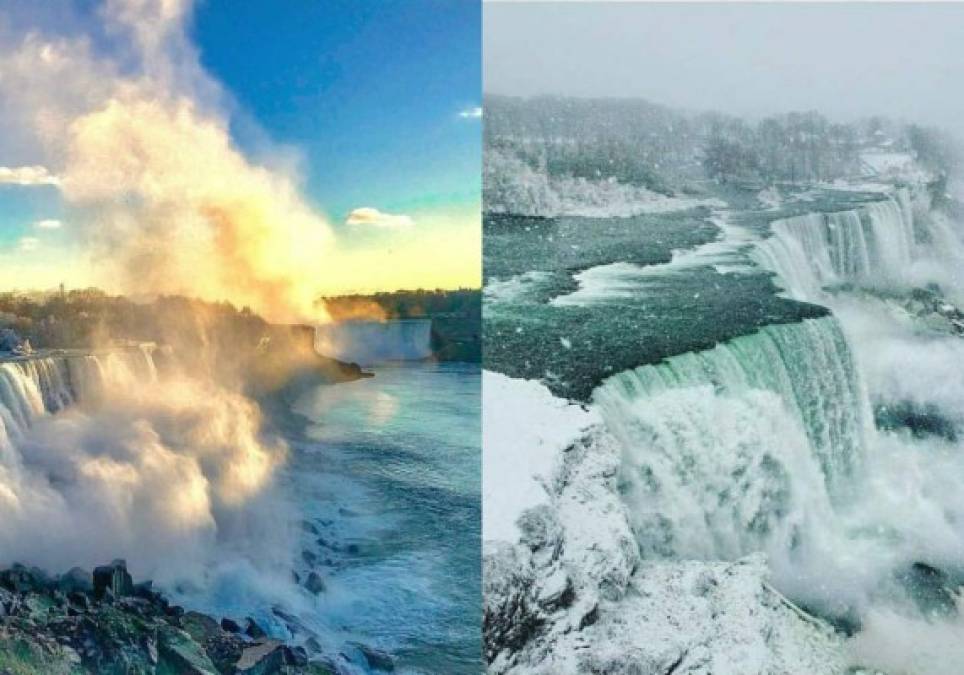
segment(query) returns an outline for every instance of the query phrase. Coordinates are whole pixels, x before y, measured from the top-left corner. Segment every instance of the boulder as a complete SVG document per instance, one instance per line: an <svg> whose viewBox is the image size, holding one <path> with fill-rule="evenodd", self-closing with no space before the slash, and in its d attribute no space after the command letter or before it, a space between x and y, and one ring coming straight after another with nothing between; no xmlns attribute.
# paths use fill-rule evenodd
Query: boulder
<svg viewBox="0 0 964 675"><path fill-rule="evenodd" d="M376 671L389 672L394 672L395 666L393 659L388 653L382 651L360 643L355 643L352 645L360 651L369 668Z"/></svg>
<svg viewBox="0 0 964 675"><path fill-rule="evenodd" d="M241 633L241 626L237 622L230 618L225 617L221 619L220 625L222 629L230 633Z"/></svg>
<svg viewBox="0 0 964 675"><path fill-rule="evenodd" d="M207 615L194 611L187 611L181 618L181 626L197 643L204 644L208 640L221 634L221 629L219 623L213 618Z"/></svg>
<svg viewBox="0 0 964 675"><path fill-rule="evenodd" d="M58 588L66 593L75 592L89 593L93 591L93 576L91 572L78 567L74 567L58 578L57 583Z"/></svg>
<svg viewBox="0 0 964 675"><path fill-rule="evenodd" d="M254 619L250 617L246 617L244 624L244 633L248 636L256 640L266 637L266 633Z"/></svg>
<svg viewBox="0 0 964 675"><path fill-rule="evenodd" d="M99 599L104 598L109 593L115 598L131 595L134 589L131 575L127 572L125 560L116 559L110 564L95 568L93 575L94 596Z"/></svg>
<svg viewBox="0 0 964 675"><path fill-rule="evenodd" d="M280 672L285 663L285 646L278 640L264 639L256 642L243 650L241 657L235 665L236 673L240 675L272 675Z"/></svg>
<svg viewBox="0 0 964 675"><path fill-rule="evenodd" d="M159 632L158 649L158 656L161 664L165 665L169 670L182 675L218 675L218 670L202 648L186 632L172 628L168 628Z"/></svg>

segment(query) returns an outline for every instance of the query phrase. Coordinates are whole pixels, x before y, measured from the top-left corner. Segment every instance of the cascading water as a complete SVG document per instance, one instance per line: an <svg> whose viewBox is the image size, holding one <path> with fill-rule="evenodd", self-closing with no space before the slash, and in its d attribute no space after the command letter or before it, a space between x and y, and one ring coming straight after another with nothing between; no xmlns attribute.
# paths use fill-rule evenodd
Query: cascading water
<svg viewBox="0 0 964 675"><path fill-rule="evenodd" d="M150 347L145 346L135 349L97 354L40 356L14 359L0 364L0 443L9 443L22 434L40 417L57 413L79 402L102 396L106 388L125 386L135 381L152 382L158 378Z"/></svg>
<svg viewBox="0 0 964 675"><path fill-rule="evenodd" d="M893 195L853 209L831 213L813 213L777 220L771 224L772 235L757 243L754 257L761 266L775 273L779 282L791 298L816 302L826 302L825 288L843 284L865 287L894 289L922 283L921 275L934 269L918 270L928 260L946 258L960 251L960 242L941 217L918 219L914 217L914 198L908 188L900 188ZM924 194L915 197L926 202ZM943 280L943 274L933 280Z"/></svg>
<svg viewBox="0 0 964 675"><path fill-rule="evenodd" d="M769 326L755 334L737 338L708 351L688 353L611 377L595 392L594 399L608 427L622 443L624 457L622 483L642 549L652 553L690 558L731 559L764 547L793 545L807 520L826 516L834 502L846 501L853 474L859 471L870 426L867 400L845 340L835 319L828 317L795 324Z"/></svg>
<svg viewBox="0 0 964 675"><path fill-rule="evenodd" d="M388 361L409 361L426 359L432 357L431 334L431 319L402 319L383 321L346 321L319 326L316 331L316 350L326 356L368 365Z"/></svg>
<svg viewBox="0 0 964 675"><path fill-rule="evenodd" d="M935 590L920 590L919 569L958 570L964 566L964 504L954 478L964 474L960 430L927 435L906 429L875 429L874 412L903 401L959 424L964 397L964 344L952 331L938 329L905 310L915 288L927 287L946 298L961 297L964 285L956 272L963 260L960 234L947 216L930 211L925 192L900 189L889 196L845 211L804 215L773 221L770 236L756 242L750 257L773 274L789 298L828 306L833 316L768 327L701 352L687 353L613 376L594 392L594 402L623 449L620 485L643 556L678 559L734 559L756 550L768 553L774 584L793 599L822 614L863 630L854 644L862 659L872 661L873 645L916 636L914 673L947 672L938 666L948 646L940 641L945 629L932 630Z"/></svg>

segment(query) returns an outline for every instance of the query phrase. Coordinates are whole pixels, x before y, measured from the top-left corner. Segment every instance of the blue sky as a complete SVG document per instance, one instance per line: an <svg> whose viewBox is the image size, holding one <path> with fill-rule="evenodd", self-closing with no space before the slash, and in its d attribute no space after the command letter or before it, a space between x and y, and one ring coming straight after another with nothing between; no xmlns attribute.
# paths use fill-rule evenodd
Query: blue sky
<svg viewBox="0 0 964 675"><path fill-rule="evenodd" d="M228 0L207 0L198 7L192 31L204 66L229 89L243 109L252 115L274 140L295 146L306 155L308 194L336 220L343 220L349 210L367 204L389 211L403 211L438 202L477 201L481 161L480 121L459 117L459 112L480 104L481 74L480 37L481 5L477 0L346 0L274 2L232 2ZM243 130L237 130L243 145Z"/></svg>
<svg viewBox="0 0 964 675"><path fill-rule="evenodd" d="M339 238L339 249L354 254L373 252L373 268L396 264L412 273L411 283L373 274L369 291L392 285L473 284L480 275L480 229L481 119L472 113L481 103L481 2L469 0L196 0L183 26L204 72L223 89L233 143L255 164L295 166L302 198L328 220ZM113 63L124 78L136 67L126 36L106 24L102 12L106 0L48 0L44 2L0 3L0 48L0 68L33 32L54 43L58 37L87 40L93 57ZM52 251L81 251L84 237L73 224L75 213L55 186L16 186L0 179L0 268L16 263L37 272ZM0 121L0 168L43 164L58 172L57 153L30 153L38 144L20 140L10 117ZM399 216L406 227L346 225L350 212L363 207ZM459 248L457 257L433 277L418 274L443 246ZM18 94L0 86L0 116ZM61 220L62 228L37 228L37 221ZM139 6L126 0L113 0L117 6ZM57 273L77 283L84 282L75 275ZM14 272L7 272L0 285L7 285ZM345 289L364 290L361 282Z"/></svg>

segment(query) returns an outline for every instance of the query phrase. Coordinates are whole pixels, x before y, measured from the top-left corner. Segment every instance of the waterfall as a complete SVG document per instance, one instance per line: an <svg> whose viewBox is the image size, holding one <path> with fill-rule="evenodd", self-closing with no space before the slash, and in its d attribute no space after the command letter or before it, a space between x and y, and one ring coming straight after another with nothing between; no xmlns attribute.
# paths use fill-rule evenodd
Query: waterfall
<svg viewBox="0 0 964 675"><path fill-rule="evenodd" d="M833 213L813 213L776 220L771 224L772 236L757 244L756 257L761 265L777 274L786 291L794 298L815 301L821 299L825 287L843 283L862 285L895 285L905 280L909 267L921 254L909 191L902 187L893 196L852 209Z"/></svg>
<svg viewBox="0 0 964 675"><path fill-rule="evenodd" d="M793 324L767 326L754 334L734 339L707 351L687 353L613 376L594 392L594 402L623 449L622 484L642 550L653 554L714 559L733 558L768 546L791 548L809 519L828 516L836 504L847 499L850 480L859 467L870 429L869 403L840 327L834 318L826 317Z"/></svg>
<svg viewBox="0 0 964 675"><path fill-rule="evenodd" d="M319 326L316 332L316 348L319 353L337 359L356 362L366 365L387 361L421 360L432 357L431 334L431 319L404 319L384 321L347 321Z"/></svg>
<svg viewBox="0 0 964 675"><path fill-rule="evenodd" d="M109 387L118 387L141 381L154 381L157 377L150 346L142 346L136 349L88 354L59 353L55 355L19 358L0 363L0 447L11 442L21 435L41 416L56 413L72 405L87 401L97 401Z"/></svg>

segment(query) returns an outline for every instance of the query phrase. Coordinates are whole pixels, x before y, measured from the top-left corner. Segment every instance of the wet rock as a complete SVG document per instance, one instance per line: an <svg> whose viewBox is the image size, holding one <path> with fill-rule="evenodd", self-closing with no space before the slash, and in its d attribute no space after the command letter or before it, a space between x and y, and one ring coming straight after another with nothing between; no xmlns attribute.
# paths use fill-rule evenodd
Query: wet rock
<svg viewBox="0 0 964 675"><path fill-rule="evenodd" d="M266 639L256 642L243 650L241 657L235 665L237 675L269 675L280 672L282 667L285 663L285 646L280 641Z"/></svg>
<svg viewBox="0 0 964 675"><path fill-rule="evenodd" d="M307 667L309 662L307 652L304 647L297 646L293 647L287 646L284 649L284 661L286 665L300 668Z"/></svg>
<svg viewBox="0 0 964 675"><path fill-rule="evenodd" d="M150 579L139 583L134 584L132 594L136 597L142 598L155 603L159 598L159 594L153 590L153 583Z"/></svg>
<svg viewBox="0 0 964 675"><path fill-rule="evenodd" d="M222 629L228 632L233 633L241 633L241 626L237 622L230 618L225 617L221 619L220 625Z"/></svg>
<svg viewBox="0 0 964 675"><path fill-rule="evenodd" d="M915 562L905 571L897 575L899 580L922 612L926 614L936 613L942 615L951 615L957 612L955 585L948 574L943 570L922 562Z"/></svg>
<svg viewBox="0 0 964 675"><path fill-rule="evenodd" d="M73 608L81 612L87 612L90 608L90 600L87 594L79 591L72 591L67 596L69 607Z"/></svg>
<svg viewBox="0 0 964 675"><path fill-rule="evenodd" d="M213 618L207 615L194 611L187 611L181 619L181 627L196 641L203 644L208 640L221 634L220 624Z"/></svg>
<svg viewBox="0 0 964 675"><path fill-rule="evenodd" d="M126 568L125 560L116 559L109 565L101 566L94 569L93 576L94 596L99 599L105 597L108 591L116 598L131 595L133 591L133 580Z"/></svg>
<svg viewBox="0 0 964 675"><path fill-rule="evenodd" d="M223 633L215 637L210 638L204 645L207 654L218 669L223 673L233 673L235 665L241 657L244 649L247 644L240 635L232 633Z"/></svg>
<svg viewBox="0 0 964 675"><path fill-rule="evenodd" d="M369 668L377 671L388 672L394 672L395 668L394 662L391 656L385 652L379 650L359 643L354 643L353 646L357 648L364 658Z"/></svg>
<svg viewBox="0 0 964 675"><path fill-rule="evenodd" d="M317 572L311 571L308 576L305 583L305 588L312 594L317 595L326 590L326 586L321 576Z"/></svg>
<svg viewBox="0 0 964 675"><path fill-rule="evenodd" d="M191 637L187 632L168 627L159 634L158 651L160 660L180 675L218 675L219 671L204 651Z"/></svg>
<svg viewBox="0 0 964 675"><path fill-rule="evenodd" d="M251 617L245 618L244 633L245 634L253 639L266 638L266 633L256 621Z"/></svg>

